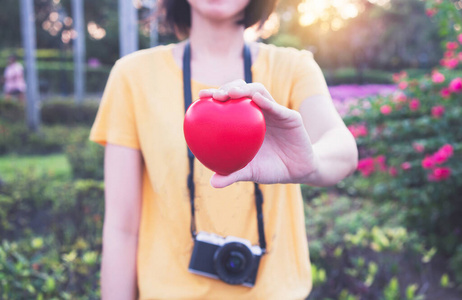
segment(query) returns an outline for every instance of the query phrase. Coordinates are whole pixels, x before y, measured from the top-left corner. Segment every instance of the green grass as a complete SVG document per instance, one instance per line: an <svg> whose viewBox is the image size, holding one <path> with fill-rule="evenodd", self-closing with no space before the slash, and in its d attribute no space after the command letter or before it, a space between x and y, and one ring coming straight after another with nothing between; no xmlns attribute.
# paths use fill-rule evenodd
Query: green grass
<svg viewBox="0 0 462 300"><path fill-rule="evenodd" d="M41 174L46 174L54 179L63 180L71 178L71 168L65 154L58 154L39 156L21 156L12 154L14 155L8 155L0 156L0 177L2 180L9 181L14 179L17 173L22 172L37 172Z"/></svg>

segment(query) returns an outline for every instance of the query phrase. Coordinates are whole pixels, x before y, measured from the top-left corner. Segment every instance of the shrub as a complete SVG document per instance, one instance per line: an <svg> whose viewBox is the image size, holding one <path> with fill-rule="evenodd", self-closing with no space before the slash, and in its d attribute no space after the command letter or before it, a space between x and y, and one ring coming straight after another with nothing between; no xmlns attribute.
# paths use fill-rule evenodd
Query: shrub
<svg viewBox="0 0 462 300"><path fill-rule="evenodd" d="M25 118L25 109L23 105L16 101L8 101L1 99L0 100L0 120L3 120L7 122L16 122L19 120L24 120Z"/></svg>
<svg viewBox="0 0 462 300"><path fill-rule="evenodd" d="M104 148L99 145L89 141L88 138L89 132L80 132L84 135L75 135L74 138L69 141L65 148L65 153L71 166L73 175L76 178L89 178L101 180L104 175L104 167L103 163L104 159Z"/></svg>
<svg viewBox="0 0 462 300"><path fill-rule="evenodd" d="M41 109L41 113L42 123L46 125L54 125L58 124L69 125L84 125L91 126L95 119L99 104L96 102L86 102L81 104L77 104L71 101L53 101L49 102L45 102Z"/></svg>
<svg viewBox="0 0 462 300"><path fill-rule="evenodd" d="M60 183L54 183L47 191L46 195L52 204L50 208L51 213L56 219L51 225L53 232L57 239L68 244L72 244L81 238L92 245L99 246L102 242L101 236L103 223L104 205L104 184L100 181L87 179L85 180L78 180L64 184Z"/></svg>
<svg viewBox="0 0 462 300"><path fill-rule="evenodd" d="M38 73L40 84L40 88L42 92L63 93L74 93L74 68L72 62L65 63L57 62L44 62L38 65ZM102 92L107 81L110 71L110 67L104 66L96 68L86 68L86 91L92 93Z"/></svg>
<svg viewBox="0 0 462 300"><path fill-rule="evenodd" d="M0 235L2 239L0 246L0 299L99 299L98 279L101 248L104 205L104 189L102 181L82 180L62 182L51 181L46 175L38 175L38 172L22 172L14 180L0 185Z"/></svg>
<svg viewBox="0 0 462 300"><path fill-rule="evenodd" d="M41 111L43 124L38 132L33 132L29 131L26 125L24 117L24 107L20 104L16 102L0 100L0 155L14 152L18 154L46 154L54 152L63 151L65 146L73 139L75 135L82 139L83 136L88 137L89 131L89 127L94 121L98 107L96 102L87 102L81 105L66 101L57 101L44 104ZM84 128L80 125L88 125Z"/></svg>
<svg viewBox="0 0 462 300"><path fill-rule="evenodd" d="M326 80L329 85L350 84L362 84L366 83L371 84L388 84L392 83L392 73L386 71L376 70L367 69L360 71L350 68L342 68L335 70L323 70Z"/></svg>
<svg viewBox="0 0 462 300"><path fill-rule="evenodd" d="M32 230L36 233L45 234L51 231L62 240L73 243L79 235L89 238L100 234L93 229L94 227L98 232L102 227L102 216L104 208L104 187L101 181L88 180L65 181L52 181L50 175L31 170L19 171L14 180L1 184L0 189L0 236L7 238L21 238Z"/></svg>
<svg viewBox="0 0 462 300"><path fill-rule="evenodd" d="M13 300L28 299L100 299L100 292L98 288L98 280L100 256L98 251L91 250L84 241L80 243L80 248L68 252L63 248L59 249L59 243L52 238L39 236L15 242L10 242L3 240L0 246L0 298Z"/></svg>
<svg viewBox="0 0 462 300"><path fill-rule="evenodd" d="M87 127L67 127L62 125L44 126L37 132L30 132L24 123L17 122L13 123L4 122L0 119L0 155L9 153L26 154L47 154L62 151L72 138L75 135L79 135L88 134L89 130Z"/></svg>
<svg viewBox="0 0 462 300"><path fill-rule="evenodd" d="M369 200L335 196L324 193L307 201L305 208L310 255L312 266L313 290L308 299L423 299L424 293L424 286L429 295L436 292L440 289L438 280L433 280L442 274L435 269L436 263L433 258L435 249L425 247L421 237L414 231L410 231L401 226L406 213L398 203L389 202L375 203ZM447 295L455 295L457 291L447 291Z"/></svg>
<svg viewBox="0 0 462 300"><path fill-rule="evenodd" d="M356 137L360 152L360 160L358 166L358 173L363 179L349 179L347 185L354 188L361 193L371 195L378 201L398 201L406 213L407 224L424 236L428 244L436 246L439 251L449 256L454 255L462 243L462 221L460 217L462 208L459 204L462 187L462 111L461 106L462 78L456 69L459 63L456 50L462 47L462 35L453 34L454 40L447 40L445 57L441 62L441 67L435 69L429 74L415 78L403 72L395 75L394 79L401 91L391 96L372 99L365 99L352 109L351 116L345 119L351 131ZM429 9L436 9L436 13L451 16L451 21L462 26L462 17L451 1L428 2ZM459 279L462 268L460 259L453 259L451 266Z"/></svg>

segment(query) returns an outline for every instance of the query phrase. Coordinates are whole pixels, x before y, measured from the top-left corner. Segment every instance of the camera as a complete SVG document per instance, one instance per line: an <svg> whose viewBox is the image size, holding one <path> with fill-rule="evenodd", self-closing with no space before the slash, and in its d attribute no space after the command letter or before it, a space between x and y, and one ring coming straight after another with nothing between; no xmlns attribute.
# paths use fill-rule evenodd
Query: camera
<svg viewBox="0 0 462 300"><path fill-rule="evenodd" d="M193 250L188 270L192 273L216 279L219 279L226 283L233 285L240 285L248 287L253 287L255 283L260 260L263 253L259 246L252 246L250 241L240 238L231 236L223 237L213 234L205 232L199 232L195 237Z"/></svg>

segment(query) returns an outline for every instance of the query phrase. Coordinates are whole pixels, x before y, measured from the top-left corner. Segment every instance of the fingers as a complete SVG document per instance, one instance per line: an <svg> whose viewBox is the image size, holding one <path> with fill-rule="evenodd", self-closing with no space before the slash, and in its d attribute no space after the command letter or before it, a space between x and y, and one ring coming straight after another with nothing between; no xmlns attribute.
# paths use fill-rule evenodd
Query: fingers
<svg viewBox="0 0 462 300"><path fill-rule="evenodd" d="M236 182L237 181L230 177L232 176L223 176L215 173L212 177L210 181L210 184L215 188L223 188L228 186Z"/></svg>
<svg viewBox="0 0 462 300"><path fill-rule="evenodd" d="M257 92L253 95L252 99L255 104L262 110L268 112L272 111L275 109L276 103L272 98L270 99L269 100L266 96L265 98L261 93Z"/></svg>
<svg viewBox="0 0 462 300"><path fill-rule="evenodd" d="M275 102L271 95L262 83L251 83L247 84L244 80L239 79L226 84L222 86L218 89L206 89L199 92L199 98L212 97L216 100L222 101L226 101L230 99L235 99L245 97L253 98L254 95L258 93L270 101Z"/></svg>
<svg viewBox="0 0 462 300"><path fill-rule="evenodd" d="M225 101L231 98L228 94L228 91L233 88L237 88L241 86L245 86L246 85L245 81L239 79L226 84L222 86L218 89L205 89L200 91L199 93L199 97L201 98L212 97L216 100L223 101Z"/></svg>
<svg viewBox="0 0 462 300"><path fill-rule="evenodd" d="M221 90L227 91L234 87L239 87L247 85L247 84L244 80L240 79L238 79L230 82L220 87L220 91Z"/></svg>
<svg viewBox="0 0 462 300"><path fill-rule="evenodd" d="M269 100L270 101L274 102L274 100L270 93L268 91L263 84L259 83L252 83L248 84L239 86L231 86L228 91L228 93L229 97L234 99L236 98L247 97L252 98L258 93Z"/></svg>
<svg viewBox="0 0 462 300"><path fill-rule="evenodd" d="M213 95L212 95L214 99L221 101L225 101L234 97L230 97L229 92L230 90L235 89L239 89L245 86L246 86L246 82L244 80L240 79L239 80L235 80L222 86L218 89L214 91Z"/></svg>
<svg viewBox="0 0 462 300"><path fill-rule="evenodd" d="M241 181L246 181L250 180L250 176L248 176L249 170L246 168L239 170L226 176L215 173L212 177L210 181L211 185L215 188L223 188L228 186L236 182Z"/></svg>
<svg viewBox="0 0 462 300"><path fill-rule="evenodd" d="M208 98L213 96L213 93L218 89L204 89L199 92L199 98Z"/></svg>

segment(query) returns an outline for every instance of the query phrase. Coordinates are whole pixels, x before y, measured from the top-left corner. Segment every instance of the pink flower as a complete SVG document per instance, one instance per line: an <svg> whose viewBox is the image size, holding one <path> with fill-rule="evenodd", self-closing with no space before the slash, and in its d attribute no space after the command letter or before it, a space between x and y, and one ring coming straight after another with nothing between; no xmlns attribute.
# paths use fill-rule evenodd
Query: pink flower
<svg viewBox="0 0 462 300"><path fill-rule="evenodd" d="M394 82L398 82L402 80L403 79L407 78L408 75L406 71L401 71L401 72L393 74L393 78L392 76Z"/></svg>
<svg viewBox="0 0 462 300"><path fill-rule="evenodd" d="M393 102L395 103L406 102L407 98L407 97L403 92L400 92L396 93L393 97Z"/></svg>
<svg viewBox="0 0 462 300"><path fill-rule="evenodd" d="M449 89L451 92L455 92L458 93L462 92L462 78L459 77L452 80L449 85Z"/></svg>
<svg viewBox="0 0 462 300"><path fill-rule="evenodd" d="M360 173L361 171L362 176L364 177L368 177L374 172L375 168L374 163L374 159L371 157L367 158L361 159L358 161L358 166L357 168Z"/></svg>
<svg viewBox="0 0 462 300"><path fill-rule="evenodd" d="M392 177L396 177L398 173L398 172L396 168L397 167L390 167L388 171L389 173Z"/></svg>
<svg viewBox="0 0 462 300"><path fill-rule="evenodd" d="M445 81L445 76L439 72L438 71L434 71L432 74L432 81L435 83L441 83Z"/></svg>
<svg viewBox="0 0 462 300"><path fill-rule="evenodd" d="M446 144L444 145L438 150L444 153L449 157L451 157L453 154L453 146L449 144Z"/></svg>
<svg viewBox="0 0 462 300"><path fill-rule="evenodd" d="M398 86L399 89L404 90L408 87L408 82L404 81L403 81L399 83Z"/></svg>
<svg viewBox="0 0 462 300"><path fill-rule="evenodd" d="M441 105L437 105L437 106L432 107L431 111L432 117L437 118L439 118L443 116L445 111L445 107Z"/></svg>
<svg viewBox="0 0 462 300"><path fill-rule="evenodd" d="M456 68L459 62L460 61L456 58L449 58L445 59L442 59L440 62L441 65L449 69L453 69Z"/></svg>
<svg viewBox="0 0 462 300"><path fill-rule="evenodd" d="M420 107L420 102L419 100L414 98L410 101L409 106L410 110L415 111L419 109Z"/></svg>
<svg viewBox="0 0 462 300"><path fill-rule="evenodd" d="M412 166L411 165L409 162L405 162L401 164L401 168L406 171L407 170L411 169Z"/></svg>
<svg viewBox="0 0 462 300"><path fill-rule="evenodd" d="M367 127L363 124L356 124L358 125L352 124L354 125L349 125L348 128L352 134L355 138L363 136L367 136L368 132Z"/></svg>
<svg viewBox="0 0 462 300"><path fill-rule="evenodd" d="M392 109L390 105L384 105L380 107L380 110L382 114L387 115L391 113L392 111Z"/></svg>
<svg viewBox="0 0 462 300"><path fill-rule="evenodd" d="M451 50L447 51L444 53L444 58L453 58L455 56L455 52Z"/></svg>
<svg viewBox="0 0 462 300"><path fill-rule="evenodd" d="M433 161L437 164L442 164L446 162L453 154L453 149L452 145L448 144L444 144L436 153L433 154Z"/></svg>
<svg viewBox="0 0 462 300"><path fill-rule="evenodd" d="M449 157L443 152L438 151L438 152L435 153L432 158L436 164L440 165L446 162Z"/></svg>
<svg viewBox="0 0 462 300"><path fill-rule="evenodd" d="M381 155L375 158L375 161L379 167L381 171L386 171L387 167L386 166L385 160L385 156Z"/></svg>
<svg viewBox="0 0 462 300"><path fill-rule="evenodd" d="M430 8L426 10L426 15L431 18L432 17L438 12L436 8Z"/></svg>
<svg viewBox="0 0 462 300"><path fill-rule="evenodd" d="M444 180L451 176L451 169L446 167L438 167L440 168L435 168L431 174L429 174L428 179L430 181L434 181L436 182Z"/></svg>
<svg viewBox="0 0 462 300"><path fill-rule="evenodd" d="M448 88L443 88L440 92L441 97L445 99L447 99L451 97L451 90Z"/></svg>
<svg viewBox="0 0 462 300"><path fill-rule="evenodd" d="M446 47L449 50L454 50L458 48L458 43L456 42L447 42Z"/></svg>
<svg viewBox="0 0 462 300"><path fill-rule="evenodd" d="M412 145L415 151L419 153L422 153L423 152L425 148L424 145L420 144L421 143L414 142Z"/></svg>
<svg viewBox="0 0 462 300"><path fill-rule="evenodd" d="M431 169L434 165L435 167L435 162L431 156L428 156L424 158L421 163L423 168L426 169Z"/></svg>

